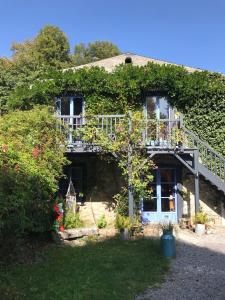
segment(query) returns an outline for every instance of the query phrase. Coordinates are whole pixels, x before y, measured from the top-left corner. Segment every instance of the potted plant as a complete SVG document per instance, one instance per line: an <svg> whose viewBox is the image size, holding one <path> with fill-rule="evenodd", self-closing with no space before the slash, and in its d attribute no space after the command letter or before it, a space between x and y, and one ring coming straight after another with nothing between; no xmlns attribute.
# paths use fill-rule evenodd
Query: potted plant
<svg viewBox="0 0 225 300"><path fill-rule="evenodd" d="M193 220L195 224L195 233L199 235L201 235L205 234L206 226L206 225L209 221L209 219L207 215L207 214L202 211L198 212L194 217L194 220Z"/></svg>
<svg viewBox="0 0 225 300"><path fill-rule="evenodd" d="M128 240L130 237L131 230L132 226L132 222L130 218L130 217L117 214L115 221L115 228L119 230L120 231L121 239L124 240Z"/></svg>
<svg viewBox="0 0 225 300"><path fill-rule="evenodd" d="M160 225L163 232L163 234L173 234L173 232L174 224L171 222L163 222L165 223L161 223Z"/></svg>
<svg viewBox="0 0 225 300"><path fill-rule="evenodd" d="M161 251L163 256L169 258L174 258L176 255L176 251L175 238L173 235L173 230L174 226L172 222L165 222L161 224L160 224L163 232L162 236L160 238L160 245Z"/></svg>

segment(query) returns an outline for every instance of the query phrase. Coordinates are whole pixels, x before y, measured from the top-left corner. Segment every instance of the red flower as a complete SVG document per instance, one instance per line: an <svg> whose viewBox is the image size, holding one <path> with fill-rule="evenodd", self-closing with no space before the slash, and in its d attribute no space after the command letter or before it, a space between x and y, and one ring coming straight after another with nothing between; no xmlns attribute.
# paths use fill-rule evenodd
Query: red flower
<svg viewBox="0 0 225 300"><path fill-rule="evenodd" d="M62 231L63 233L64 229L64 226L63 225L59 227L59 231Z"/></svg>

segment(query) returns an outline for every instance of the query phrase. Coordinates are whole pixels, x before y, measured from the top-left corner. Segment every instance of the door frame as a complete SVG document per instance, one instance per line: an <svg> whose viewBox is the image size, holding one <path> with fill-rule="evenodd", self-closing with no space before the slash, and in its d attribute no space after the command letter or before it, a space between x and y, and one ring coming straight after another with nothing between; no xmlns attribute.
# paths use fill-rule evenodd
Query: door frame
<svg viewBox="0 0 225 300"><path fill-rule="evenodd" d="M174 223L177 223L178 219L178 208L177 204L178 204L177 198L178 194L177 183L177 172L176 167L170 167L162 166L164 167L159 167L156 171L156 192L157 206L157 210L155 211L145 211L143 210L144 206L143 199L141 201L141 214L142 222L145 223L149 222L153 223L157 223L161 222L170 221ZM161 200L162 202L161 191L161 175L160 170L164 170L162 169L169 169L174 171L174 183L173 181L174 187L174 199L175 211L171 211L165 212L162 211Z"/></svg>

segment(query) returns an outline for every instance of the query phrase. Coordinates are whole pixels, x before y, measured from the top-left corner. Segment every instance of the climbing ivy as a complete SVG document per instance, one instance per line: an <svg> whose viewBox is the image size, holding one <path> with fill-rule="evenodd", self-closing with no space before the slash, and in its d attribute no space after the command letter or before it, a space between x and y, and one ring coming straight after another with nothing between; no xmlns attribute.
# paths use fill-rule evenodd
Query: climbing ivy
<svg viewBox="0 0 225 300"><path fill-rule="evenodd" d="M42 76L31 85L23 85L15 89L10 96L7 105L8 110L17 108L24 109L29 109L38 104L54 105L54 99L56 96L72 94L80 94L84 96L86 103L86 109L88 114L98 114L121 113L129 109L141 109L144 99L147 94L159 94L168 97L170 104L184 114L186 125L198 135L201 139L205 141L222 154L225 155L225 77L221 74L204 71L188 72L184 67L169 65L161 65L150 63L148 65L141 67L129 65L121 65L116 68L114 72L110 73L101 68L95 67L78 69L75 71L68 70L63 72L54 70L42 74Z"/></svg>

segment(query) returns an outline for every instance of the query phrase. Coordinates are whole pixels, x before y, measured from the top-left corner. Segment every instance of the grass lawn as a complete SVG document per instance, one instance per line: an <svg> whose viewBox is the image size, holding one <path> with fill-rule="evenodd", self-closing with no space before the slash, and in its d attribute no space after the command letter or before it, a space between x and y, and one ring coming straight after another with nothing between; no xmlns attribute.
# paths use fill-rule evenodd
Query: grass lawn
<svg viewBox="0 0 225 300"><path fill-rule="evenodd" d="M141 292L150 285L154 284L161 281L168 268L169 262L160 256L159 246L159 242L145 239L141 239L130 241L124 241L115 238L100 242L89 242L84 246L51 246L44 250L40 251L38 260L31 264L16 264L6 267L2 267L0 271L0 293L5 296L1 300L10 299L22 299L71 300L94 300L121 299L125 300L134 299L135 295Z"/></svg>

